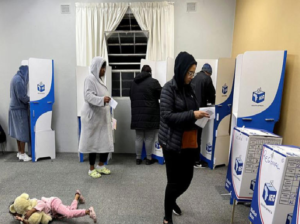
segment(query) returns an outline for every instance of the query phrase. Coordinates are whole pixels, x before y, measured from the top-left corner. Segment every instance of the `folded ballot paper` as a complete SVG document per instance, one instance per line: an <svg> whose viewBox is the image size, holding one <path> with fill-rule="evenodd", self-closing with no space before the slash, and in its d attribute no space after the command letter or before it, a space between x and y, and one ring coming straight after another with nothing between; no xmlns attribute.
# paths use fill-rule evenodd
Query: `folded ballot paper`
<svg viewBox="0 0 300 224"><path fill-rule="evenodd" d="M209 120L211 120L215 118L215 107L204 107L206 108L201 108L198 110L203 111L209 114L210 116L210 118L202 117L204 118L198 119L195 123L196 125L202 128L204 128L206 124Z"/></svg>

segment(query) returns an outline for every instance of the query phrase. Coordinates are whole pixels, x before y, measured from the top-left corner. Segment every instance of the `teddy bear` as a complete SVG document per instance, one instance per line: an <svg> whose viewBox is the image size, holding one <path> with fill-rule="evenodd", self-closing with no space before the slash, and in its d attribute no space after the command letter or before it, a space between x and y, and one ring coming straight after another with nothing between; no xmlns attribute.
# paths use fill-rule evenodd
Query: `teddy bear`
<svg viewBox="0 0 300 224"><path fill-rule="evenodd" d="M16 213L22 215L24 218L24 216L28 210L29 211L37 205L37 199L30 199L28 194L24 193L15 199L14 204L11 205L10 208L9 207L11 213ZM50 215L46 214L43 212L35 212L30 216L28 220L29 224L48 224L51 220L52 222L52 218Z"/></svg>

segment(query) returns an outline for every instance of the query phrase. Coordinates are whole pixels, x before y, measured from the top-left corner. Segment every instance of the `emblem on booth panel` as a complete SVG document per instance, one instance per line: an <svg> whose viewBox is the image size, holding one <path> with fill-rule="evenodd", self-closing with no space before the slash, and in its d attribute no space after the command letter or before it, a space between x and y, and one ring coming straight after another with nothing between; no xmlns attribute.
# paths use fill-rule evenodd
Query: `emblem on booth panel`
<svg viewBox="0 0 300 224"><path fill-rule="evenodd" d="M253 91L252 97L252 101L256 103L260 103L264 101L265 99L265 92L261 90L263 89L259 88L258 89L258 90L254 92Z"/></svg>
<svg viewBox="0 0 300 224"><path fill-rule="evenodd" d="M243 166L243 162L241 158L241 156L240 156L236 158L235 161L235 165L234 169L237 175L241 175L242 174Z"/></svg>
<svg viewBox="0 0 300 224"><path fill-rule="evenodd" d="M222 87L222 94L225 94L223 95L227 94L228 90L228 85L227 87L226 82Z"/></svg>
<svg viewBox="0 0 300 224"><path fill-rule="evenodd" d="M262 195L263 199L265 202L267 206L274 206L277 193L277 191L274 187L273 185L273 181L269 182L271 183L265 183L263 193Z"/></svg>
<svg viewBox="0 0 300 224"><path fill-rule="evenodd" d="M287 217L286 224L292 224L293 213L291 213L287 215Z"/></svg>
<svg viewBox="0 0 300 224"><path fill-rule="evenodd" d="M210 142L206 144L206 151L209 153L213 152L212 151L212 144Z"/></svg>
<svg viewBox="0 0 300 224"><path fill-rule="evenodd" d="M38 85L37 83L37 90L42 93L43 92L45 91L45 83L44 85L41 81Z"/></svg>
<svg viewBox="0 0 300 224"><path fill-rule="evenodd" d="M160 145L158 141L155 142L155 147L156 149L160 149Z"/></svg>
<svg viewBox="0 0 300 224"><path fill-rule="evenodd" d="M254 180L251 180L250 187L251 190L254 191L256 182L256 179L252 179Z"/></svg>

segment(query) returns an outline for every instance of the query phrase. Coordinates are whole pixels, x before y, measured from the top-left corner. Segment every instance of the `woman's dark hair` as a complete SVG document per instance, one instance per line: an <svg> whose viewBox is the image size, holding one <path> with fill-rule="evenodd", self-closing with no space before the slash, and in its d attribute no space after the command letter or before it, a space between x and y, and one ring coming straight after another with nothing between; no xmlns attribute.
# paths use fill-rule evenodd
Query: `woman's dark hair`
<svg viewBox="0 0 300 224"><path fill-rule="evenodd" d="M151 75L152 70L151 72L151 67L149 65L145 65L143 66L141 71L144 72L150 73Z"/></svg>
<svg viewBox="0 0 300 224"><path fill-rule="evenodd" d="M104 68L106 68L106 62L105 60L101 67L101 69Z"/></svg>

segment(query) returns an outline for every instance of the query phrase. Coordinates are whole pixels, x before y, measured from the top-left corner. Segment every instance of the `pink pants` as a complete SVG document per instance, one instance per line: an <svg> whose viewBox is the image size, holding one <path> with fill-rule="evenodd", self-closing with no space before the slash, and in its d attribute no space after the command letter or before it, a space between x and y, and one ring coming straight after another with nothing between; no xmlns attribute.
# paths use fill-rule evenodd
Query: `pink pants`
<svg viewBox="0 0 300 224"><path fill-rule="evenodd" d="M52 210L52 212L54 215L59 214L67 218L72 218L81 217L86 215L86 210L84 209L77 209L78 203L78 201L74 199L70 207L62 204L62 202L59 198L55 198L51 204Z"/></svg>

